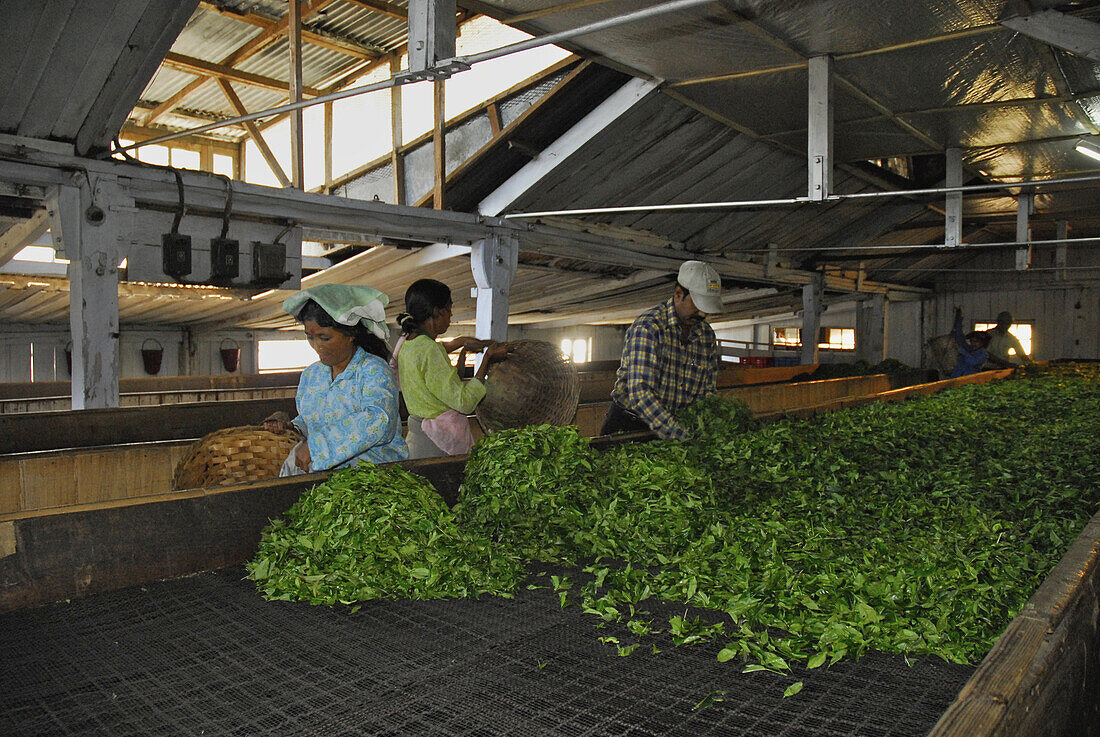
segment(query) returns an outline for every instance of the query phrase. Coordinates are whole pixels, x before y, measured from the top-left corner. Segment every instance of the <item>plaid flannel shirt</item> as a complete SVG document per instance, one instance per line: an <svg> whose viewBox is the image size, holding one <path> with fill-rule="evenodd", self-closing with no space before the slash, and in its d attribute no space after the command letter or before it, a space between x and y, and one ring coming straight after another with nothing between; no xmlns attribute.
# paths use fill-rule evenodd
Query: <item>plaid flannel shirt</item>
<svg viewBox="0 0 1100 737"><path fill-rule="evenodd" d="M675 412L701 398L715 392L719 361L716 337L709 325L702 322L693 327L685 344L680 341L681 328L671 299L643 313L636 319L626 334L621 363L611 396L614 401L641 417L659 437L667 439L685 439L689 434L675 419Z"/></svg>

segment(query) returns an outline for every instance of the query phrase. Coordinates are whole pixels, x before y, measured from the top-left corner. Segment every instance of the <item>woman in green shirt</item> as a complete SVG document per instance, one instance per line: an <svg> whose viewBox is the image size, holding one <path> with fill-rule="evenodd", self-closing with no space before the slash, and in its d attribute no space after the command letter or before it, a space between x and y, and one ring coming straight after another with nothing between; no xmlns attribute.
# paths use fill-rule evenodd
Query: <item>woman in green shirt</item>
<svg viewBox="0 0 1100 737"><path fill-rule="evenodd" d="M482 381L490 363L506 355L505 345L462 336L444 344L435 340L449 328L452 315L452 300L449 288L441 282L422 278L411 285L405 293L405 311L396 318L404 334L395 347L393 354L400 389L409 413L407 439L410 459L467 454L473 444L468 418L487 391ZM463 381L446 354L459 349L459 366L463 365L466 350L486 352L473 380Z"/></svg>

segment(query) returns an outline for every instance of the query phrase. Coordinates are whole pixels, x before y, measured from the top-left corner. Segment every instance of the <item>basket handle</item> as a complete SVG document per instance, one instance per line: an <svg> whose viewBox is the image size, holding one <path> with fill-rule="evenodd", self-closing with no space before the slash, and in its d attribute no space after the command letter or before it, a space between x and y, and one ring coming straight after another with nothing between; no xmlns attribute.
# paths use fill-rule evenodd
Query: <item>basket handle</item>
<svg viewBox="0 0 1100 737"><path fill-rule="evenodd" d="M151 340L155 345L155 349L159 350L163 350L163 347L159 341L153 337L149 337L144 340L141 347L141 350L147 350L147 345Z"/></svg>

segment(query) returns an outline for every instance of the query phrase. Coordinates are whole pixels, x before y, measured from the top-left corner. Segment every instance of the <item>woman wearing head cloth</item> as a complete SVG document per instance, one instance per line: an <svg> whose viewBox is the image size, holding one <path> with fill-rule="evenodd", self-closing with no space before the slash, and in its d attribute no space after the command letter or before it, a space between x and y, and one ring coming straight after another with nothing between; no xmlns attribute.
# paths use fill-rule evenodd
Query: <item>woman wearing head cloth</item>
<svg viewBox="0 0 1100 737"><path fill-rule="evenodd" d="M408 447L402 438L396 380L388 364L389 352L386 343L385 307L389 298L378 290L364 286L326 284L304 290L284 301L283 309L302 323L311 347L317 352L319 360L306 368L302 373L296 399L299 415L292 422L306 438L291 452L281 471L282 476L358 465L361 461L378 463L402 460L408 456Z"/></svg>
<svg viewBox="0 0 1100 737"><path fill-rule="evenodd" d="M474 442L467 417L486 394L485 386L481 381L490 363L506 355L506 345L461 336L447 343L440 343L435 339L449 328L451 321L452 300L449 288L441 282L422 278L410 285L405 296L405 311L396 318L404 334L397 344L391 364L396 361L402 395L409 413L406 439L411 459L467 454ZM459 365L463 364L465 351L487 349L473 380L463 382L446 354L460 348Z"/></svg>

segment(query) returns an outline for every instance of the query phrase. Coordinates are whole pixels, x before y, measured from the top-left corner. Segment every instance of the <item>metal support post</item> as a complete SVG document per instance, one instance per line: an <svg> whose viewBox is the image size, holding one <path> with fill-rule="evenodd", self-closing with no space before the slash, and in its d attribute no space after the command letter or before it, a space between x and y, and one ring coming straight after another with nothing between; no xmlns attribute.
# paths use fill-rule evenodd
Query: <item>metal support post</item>
<svg viewBox="0 0 1100 737"><path fill-rule="evenodd" d="M453 57L456 49L456 0L411 0L408 4L408 45L409 71L413 72L430 70L436 67L440 61Z"/></svg>
<svg viewBox="0 0 1100 737"><path fill-rule="evenodd" d="M1017 202L1016 242L1025 245L1017 248L1015 255L1015 270L1025 270L1030 267L1032 254L1029 220L1029 216L1034 212L1034 192L1018 194Z"/></svg>
<svg viewBox="0 0 1100 737"><path fill-rule="evenodd" d="M810 58L808 62L809 95L808 132L808 163L809 167L808 188L809 200L820 201L827 199L832 191L833 139L833 89L832 58L828 56L816 56Z"/></svg>
<svg viewBox="0 0 1100 737"><path fill-rule="evenodd" d="M55 240L69 260L68 274L70 281L70 328L72 344L72 409L106 408L119 406L119 351L118 264L121 258L118 242L120 233L126 229L122 222L134 208L133 200L125 197L115 179L96 175L90 183L82 172L72 175L70 183L54 186L48 192L47 205Z"/></svg>
<svg viewBox="0 0 1100 737"><path fill-rule="evenodd" d="M962 244L962 192L947 192L945 204L945 246L956 247ZM962 187L962 165L961 148L953 147L947 149L945 153L946 163L946 187Z"/></svg>
<svg viewBox="0 0 1100 737"><path fill-rule="evenodd" d="M823 311L824 277L823 273L816 273L811 282L803 286L803 321L801 330L802 340L802 346L800 362L804 364L810 364L818 362L818 332L820 324L820 317Z"/></svg>
<svg viewBox="0 0 1100 737"><path fill-rule="evenodd" d="M477 338L501 341L507 340L509 292L518 264L518 239L512 234L495 233L490 236L474 243L470 255L471 267L477 288L476 297L476 323L475 334Z"/></svg>

